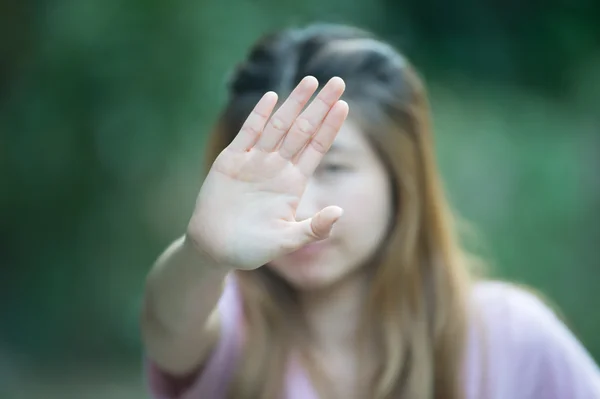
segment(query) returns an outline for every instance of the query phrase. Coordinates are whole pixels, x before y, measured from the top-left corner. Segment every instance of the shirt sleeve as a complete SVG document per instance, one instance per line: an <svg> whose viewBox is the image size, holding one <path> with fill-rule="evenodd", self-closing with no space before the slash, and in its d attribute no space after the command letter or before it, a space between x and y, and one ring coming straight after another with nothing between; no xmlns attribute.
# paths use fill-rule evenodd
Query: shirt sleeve
<svg viewBox="0 0 600 399"><path fill-rule="evenodd" d="M575 336L547 305L534 295L525 291L513 288L508 296L514 317L513 327L517 332L519 346L522 350L519 356L524 367L522 375L535 379L526 384L533 388L531 394L526 396L535 399L600 399L600 371L591 356Z"/></svg>
<svg viewBox="0 0 600 399"><path fill-rule="evenodd" d="M221 330L218 342L200 371L186 379L174 378L162 370L149 358L144 359L144 372L146 377L147 385L153 399L201 399L206 398L217 399L224 398L228 387L230 378L236 363L237 358L241 352L242 340L241 304L233 276L228 276L224 290L218 304L220 315Z"/></svg>

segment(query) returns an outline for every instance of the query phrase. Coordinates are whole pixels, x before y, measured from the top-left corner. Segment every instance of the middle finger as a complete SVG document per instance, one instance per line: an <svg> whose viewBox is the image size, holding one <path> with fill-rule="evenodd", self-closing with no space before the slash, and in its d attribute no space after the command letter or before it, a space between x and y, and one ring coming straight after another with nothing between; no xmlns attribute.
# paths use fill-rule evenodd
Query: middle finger
<svg viewBox="0 0 600 399"><path fill-rule="evenodd" d="M293 123L318 87L318 80L310 75L302 79L283 104L274 114L270 119L263 131L255 147L267 152L274 151Z"/></svg>
<svg viewBox="0 0 600 399"><path fill-rule="evenodd" d="M284 158L290 160L301 150L316 131L333 106L341 96L345 89L345 83L340 77L333 77L323 88L316 97L295 121L290 130L284 138L279 150L280 155Z"/></svg>

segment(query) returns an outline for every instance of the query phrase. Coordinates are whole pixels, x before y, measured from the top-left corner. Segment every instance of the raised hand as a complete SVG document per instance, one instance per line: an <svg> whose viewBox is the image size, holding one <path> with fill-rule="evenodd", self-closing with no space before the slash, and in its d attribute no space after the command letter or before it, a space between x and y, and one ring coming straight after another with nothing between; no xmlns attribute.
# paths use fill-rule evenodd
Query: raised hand
<svg viewBox="0 0 600 399"><path fill-rule="evenodd" d="M329 206L316 213L312 218L300 221L295 218L296 210L309 179L334 140L348 114L348 104L340 99L346 85L341 78L332 78L304 110L318 86L317 79L309 76L302 80L278 110L271 116L277 102L277 95L273 92L266 93L257 104L232 142L216 159L201 188L192 217L188 226L187 237L192 243L219 263L238 269L250 270L261 266L278 257L295 250L311 242L327 238L333 225L342 214L342 209L336 206Z"/></svg>

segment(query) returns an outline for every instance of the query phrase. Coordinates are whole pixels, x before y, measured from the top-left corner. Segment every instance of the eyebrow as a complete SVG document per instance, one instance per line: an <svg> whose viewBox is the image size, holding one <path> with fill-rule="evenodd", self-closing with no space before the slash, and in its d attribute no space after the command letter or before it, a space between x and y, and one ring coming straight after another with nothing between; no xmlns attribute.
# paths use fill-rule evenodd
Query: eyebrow
<svg viewBox="0 0 600 399"><path fill-rule="evenodd" d="M328 153L343 152L353 152L353 149L350 147L343 145L334 142L331 146L328 152Z"/></svg>

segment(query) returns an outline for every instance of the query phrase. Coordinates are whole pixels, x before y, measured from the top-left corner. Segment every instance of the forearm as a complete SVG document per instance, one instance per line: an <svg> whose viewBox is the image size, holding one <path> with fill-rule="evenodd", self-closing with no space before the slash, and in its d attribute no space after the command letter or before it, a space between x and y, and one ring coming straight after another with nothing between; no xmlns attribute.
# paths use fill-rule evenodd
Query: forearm
<svg viewBox="0 0 600 399"><path fill-rule="evenodd" d="M182 237L169 246L156 262L149 274L146 282L144 304L141 321L143 339L148 355L169 371L179 374L184 373L201 361L205 353L213 343L215 331L208 330L209 319L220 298L228 268L217 264L188 243ZM218 324L218 317L216 313L210 324Z"/></svg>

